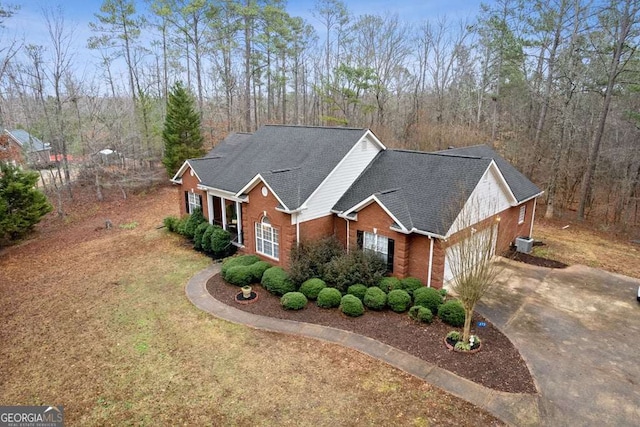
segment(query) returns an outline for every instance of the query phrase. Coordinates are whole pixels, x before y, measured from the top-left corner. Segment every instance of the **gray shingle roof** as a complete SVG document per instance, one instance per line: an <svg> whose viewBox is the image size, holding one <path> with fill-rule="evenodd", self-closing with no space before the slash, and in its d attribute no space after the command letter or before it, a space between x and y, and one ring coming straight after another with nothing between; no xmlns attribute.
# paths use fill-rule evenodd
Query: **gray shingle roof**
<svg viewBox="0 0 640 427"><path fill-rule="evenodd" d="M408 230L414 228L439 235L446 235L457 213L455 208L460 205L460 201L467 199L491 163L491 159L487 158L456 156L401 150L387 150L380 153L334 206L333 211L345 212L368 198L374 194Z"/></svg>
<svg viewBox="0 0 640 427"><path fill-rule="evenodd" d="M10 130L5 130L12 138L28 152L38 151L42 151L50 149L50 145L47 143L45 143L38 138L30 134L26 131L21 129Z"/></svg>
<svg viewBox="0 0 640 427"><path fill-rule="evenodd" d="M261 174L268 184L290 210L296 209L305 201L342 159L359 139L366 133L367 129L316 127L275 125L267 125L260 128L252 135L242 134L229 137L209 152L205 158L188 161L204 185L237 193L257 174Z"/></svg>
<svg viewBox="0 0 640 427"><path fill-rule="evenodd" d="M492 149L486 145L477 145L469 147L455 148L436 152L443 155L464 156L470 156L488 158L493 158L518 202L524 201L542 193L542 191L525 176L521 173L513 166Z"/></svg>

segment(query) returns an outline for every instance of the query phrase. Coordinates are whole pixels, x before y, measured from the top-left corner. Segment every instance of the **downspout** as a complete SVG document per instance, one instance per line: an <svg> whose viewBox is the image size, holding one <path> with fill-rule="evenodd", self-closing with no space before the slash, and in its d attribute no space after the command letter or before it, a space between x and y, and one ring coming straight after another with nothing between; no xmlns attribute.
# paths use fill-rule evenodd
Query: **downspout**
<svg viewBox="0 0 640 427"><path fill-rule="evenodd" d="M433 245L434 239L431 237L429 237L430 241L430 246L429 259L428 270L427 287L431 287L432 270L433 252Z"/></svg>
<svg viewBox="0 0 640 427"><path fill-rule="evenodd" d="M535 215L537 200L537 198L535 198L534 201L532 215L530 229L529 238L532 239L533 228Z"/></svg>
<svg viewBox="0 0 640 427"><path fill-rule="evenodd" d="M350 224L348 219L346 218L345 217L346 225L346 239L347 253L349 253L350 247Z"/></svg>
<svg viewBox="0 0 640 427"><path fill-rule="evenodd" d="M299 217L298 219L299 212L295 212L296 231L296 247L299 247L300 239L300 234Z"/></svg>

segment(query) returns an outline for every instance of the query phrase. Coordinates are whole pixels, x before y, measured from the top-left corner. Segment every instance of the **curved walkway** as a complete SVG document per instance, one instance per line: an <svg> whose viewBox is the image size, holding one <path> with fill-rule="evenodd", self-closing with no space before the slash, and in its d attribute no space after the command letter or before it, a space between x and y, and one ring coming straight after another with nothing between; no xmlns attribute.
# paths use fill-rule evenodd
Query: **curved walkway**
<svg viewBox="0 0 640 427"><path fill-rule="evenodd" d="M393 347L373 339L347 331L325 326L262 316L242 311L221 302L211 296L206 289L207 280L220 271L220 264L214 264L191 277L185 289L188 299L198 308L224 320L262 330L284 333L317 339L345 346L383 361L391 365L484 409L506 423L517 426L540 425L539 395L505 393L490 389L466 379Z"/></svg>

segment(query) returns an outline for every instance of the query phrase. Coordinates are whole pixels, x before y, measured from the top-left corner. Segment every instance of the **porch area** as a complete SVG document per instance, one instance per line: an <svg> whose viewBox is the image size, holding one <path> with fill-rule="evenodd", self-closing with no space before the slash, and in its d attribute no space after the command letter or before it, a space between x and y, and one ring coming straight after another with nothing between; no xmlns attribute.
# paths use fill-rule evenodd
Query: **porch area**
<svg viewBox="0 0 640 427"><path fill-rule="evenodd" d="M230 233L232 237L232 243L237 246L243 246L242 216L241 201L231 197L226 197L219 195L215 195L208 192L207 195L208 210L211 214L209 220L209 224L218 225Z"/></svg>

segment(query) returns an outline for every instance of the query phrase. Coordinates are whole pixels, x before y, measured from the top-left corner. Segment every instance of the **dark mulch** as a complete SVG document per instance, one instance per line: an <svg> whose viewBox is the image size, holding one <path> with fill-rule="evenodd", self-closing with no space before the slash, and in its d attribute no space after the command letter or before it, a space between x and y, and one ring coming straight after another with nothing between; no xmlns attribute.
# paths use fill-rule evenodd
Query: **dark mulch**
<svg viewBox="0 0 640 427"><path fill-rule="evenodd" d="M320 309L312 300L303 311L287 311L282 308L278 297L272 295L259 285L253 285L253 289L259 293L259 301L249 305L241 305L234 302L235 295L241 290L237 287L228 284L217 274L207 282L207 289L213 297L240 310L271 317L324 325L350 331L376 339L480 384L496 390L515 393L535 393L536 389L529 371L518 351L508 339L488 321L478 314L474 314L474 326L479 322L486 322L486 327L476 327L472 332L480 337L483 343L482 350L475 354L464 354L448 350L444 343L444 338L448 332L454 329L435 318L433 324L420 324L409 318L407 314L399 314L387 310L380 312L367 310L363 316L356 318L349 318L336 309Z"/></svg>
<svg viewBox="0 0 640 427"><path fill-rule="evenodd" d="M528 254L519 252L516 251L514 247L509 250L503 256L507 258L511 259L528 264L538 266L550 268L565 268L569 266L561 262Z"/></svg>

